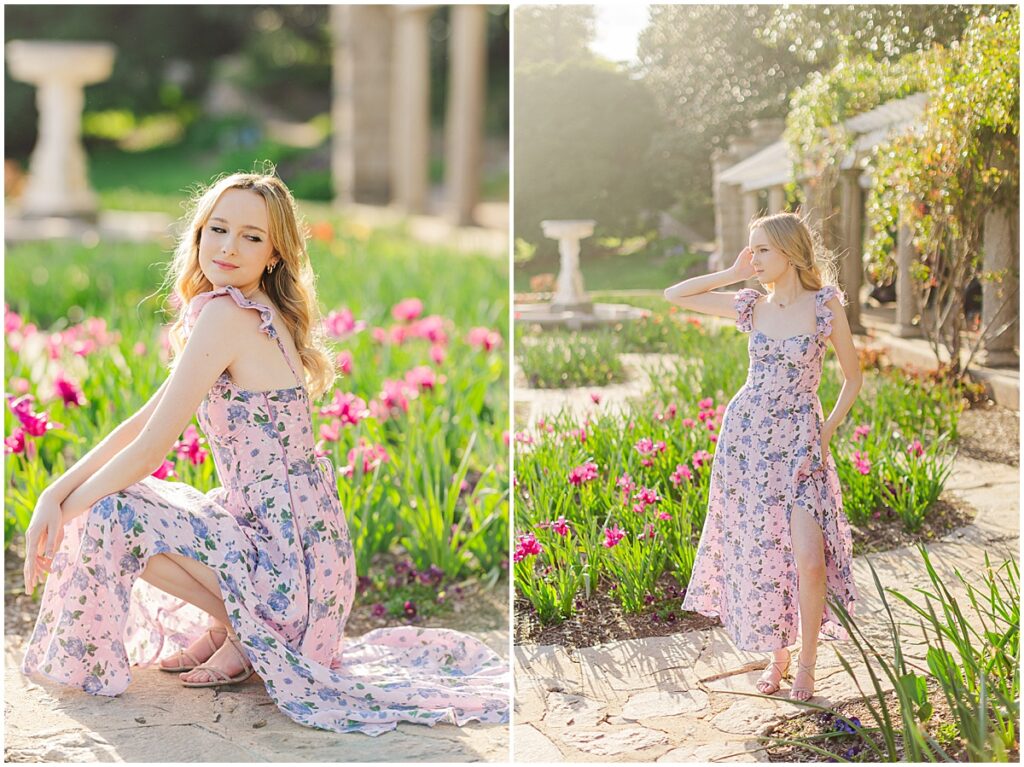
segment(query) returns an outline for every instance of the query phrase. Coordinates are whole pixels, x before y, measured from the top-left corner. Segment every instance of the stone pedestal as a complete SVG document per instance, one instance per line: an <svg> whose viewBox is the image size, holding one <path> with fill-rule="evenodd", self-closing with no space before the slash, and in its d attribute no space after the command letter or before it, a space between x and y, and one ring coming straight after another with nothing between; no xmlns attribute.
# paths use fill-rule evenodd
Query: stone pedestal
<svg viewBox="0 0 1024 767"><path fill-rule="evenodd" d="M556 291L551 306L551 311L590 312L594 309L585 291L579 263L580 240L593 235L595 220L545 220L541 222L544 235L559 242L560 268Z"/></svg>
<svg viewBox="0 0 1024 767"><path fill-rule="evenodd" d="M845 307L851 332L862 335L865 331L861 321L861 309L859 297L863 279L863 195L859 181L860 171L843 172L840 180L842 249L841 272L840 277L842 286L848 297L850 303Z"/></svg>
<svg viewBox="0 0 1024 767"><path fill-rule="evenodd" d="M896 245L896 260L897 264L896 287L897 302L895 324L892 330L893 334L899 337L909 338L921 336L920 328L912 324L917 311L917 301L913 286L911 271L914 253L911 227L901 220L899 224Z"/></svg>
<svg viewBox="0 0 1024 767"><path fill-rule="evenodd" d="M332 132L331 165L336 201L344 205L355 203L386 204L391 197L391 113L392 57L385 53L392 49L391 11L387 5L331 5L330 24L334 41L332 65Z"/></svg>
<svg viewBox="0 0 1024 767"><path fill-rule="evenodd" d="M19 207L20 215L28 217L76 217L94 219L98 211L98 200L88 181L85 151L81 142L81 120L84 103L84 87L107 79L111 74L116 48L106 43L32 41L10 41L6 47L10 75L14 79L36 85L39 116L39 136L30 159L29 176Z"/></svg>
<svg viewBox="0 0 1024 767"><path fill-rule="evenodd" d="M978 358L981 364L991 367L1019 367L1019 357L1014 348L1019 345L1018 293L1019 289L1019 238L1016 219L1003 208L986 213L984 224L984 245L983 272L1005 272L1000 281L982 280L982 326L998 332L986 340Z"/></svg>
<svg viewBox="0 0 1024 767"><path fill-rule="evenodd" d="M394 15L394 41L392 52L394 63L392 114L398 117L392 121L391 140L393 161L391 165L393 204L407 213L426 213L429 172L429 21L435 6L400 5L391 7Z"/></svg>
<svg viewBox="0 0 1024 767"><path fill-rule="evenodd" d="M486 8L480 5L454 5L450 7L451 19L449 89L446 134L446 183L449 200L449 216L454 224L461 226L473 224L473 211L479 200L486 78Z"/></svg>

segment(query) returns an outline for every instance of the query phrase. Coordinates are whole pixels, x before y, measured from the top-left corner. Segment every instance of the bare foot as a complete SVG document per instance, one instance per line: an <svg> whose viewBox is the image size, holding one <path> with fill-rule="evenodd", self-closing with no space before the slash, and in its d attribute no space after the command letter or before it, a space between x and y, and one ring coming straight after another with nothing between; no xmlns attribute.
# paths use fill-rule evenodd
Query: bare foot
<svg viewBox="0 0 1024 767"><path fill-rule="evenodd" d="M209 659L223 644L228 630L223 626L217 624L210 627L201 635L184 651L179 651L170 656L161 659L159 664L162 669L170 671L175 671L193 668Z"/></svg>

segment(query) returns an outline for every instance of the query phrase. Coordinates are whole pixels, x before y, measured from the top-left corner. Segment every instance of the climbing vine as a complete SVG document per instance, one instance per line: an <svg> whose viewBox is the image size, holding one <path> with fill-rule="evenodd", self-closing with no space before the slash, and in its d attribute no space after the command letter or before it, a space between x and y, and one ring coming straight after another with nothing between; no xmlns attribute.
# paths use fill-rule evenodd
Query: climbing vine
<svg viewBox="0 0 1024 767"><path fill-rule="evenodd" d="M954 372L960 372L961 333L966 326L962 299L971 280L1002 282L1011 270L981 271L985 215L1001 208L1016 220L1019 185L1019 8L1011 7L1004 11L972 20L961 39L939 57L924 112L913 129L876 148L869 167L874 182L867 199L868 240L865 247L872 263L893 258L893 236L901 222L912 232L915 257L912 275L919 306L924 307L920 326L937 350L940 341L948 349ZM1005 327L982 328L967 365L984 338L999 334ZM999 300L1016 303L1016 291L1005 291Z"/></svg>

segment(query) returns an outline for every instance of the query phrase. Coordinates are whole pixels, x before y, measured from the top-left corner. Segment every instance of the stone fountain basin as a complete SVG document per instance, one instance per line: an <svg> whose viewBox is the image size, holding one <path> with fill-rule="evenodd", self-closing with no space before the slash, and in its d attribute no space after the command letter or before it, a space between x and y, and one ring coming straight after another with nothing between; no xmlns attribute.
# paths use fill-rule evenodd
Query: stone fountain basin
<svg viewBox="0 0 1024 767"><path fill-rule="evenodd" d="M589 311L558 310L548 303L535 303L531 304L515 304L514 309L515 323L536 324L542 327L565 327L572 330L612 325L622 322L633 321L649 315L649 311L627 304L595 303Z"/></svg>

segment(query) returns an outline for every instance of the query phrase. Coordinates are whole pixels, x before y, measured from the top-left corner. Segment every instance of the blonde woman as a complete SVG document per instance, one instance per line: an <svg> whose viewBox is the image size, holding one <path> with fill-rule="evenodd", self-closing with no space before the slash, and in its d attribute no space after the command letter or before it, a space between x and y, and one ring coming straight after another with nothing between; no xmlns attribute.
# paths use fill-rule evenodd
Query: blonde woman
<svg viewBox="0 0 1024 767"><path fill-rule="evenodd" d="M198 198L169 270L180 312L170 332L175 358L170 375L148 403L42 493L26 536L25 588L29 591L49 572L37 621L22 669L93 694L118 695L130 683L130 663L153 664L167 645L183 648L160 661L159 668L177 673L186 688L235 684L257 673L280 709L299 723L323 729L377 734L404 722L506 721L508 702L503 665L494 653L472 637L441 629L382 629L343 644L342 633L355 595L354 559L331 461L315 456L311 403L332 386L335 373L322 340L314 280L292 194L274 174L235 174L215 182ZM196 412L210 444L221 485L205 495L189 485L151 477Z"/></svg>
<svg viewBox="0 0 1024 767"><path fill-rule="evenodd" d="M683 608L719 618L739 649L772 652L772 658L756 685L762 694L775 694L788 674L798 626L802 644L789 697L805 701L813 696L817 640L848 638L826 601L826 593L852 612L857 595L852 572L852 540L829 442L854 403L862 383L859 360L842 306L847 301L835 283L831 262L802 219L791 212L758 218L749 225L749 243L729 269L689 279L667 289L664 297L683 308L735 319L740 330L751 334L748 344L750 362L747 380L725 409L713 462L708 510ZM826 420L817 394L826 348L831 341L845 378L838 401ZM767 295L748 287L734 293L714 290L754 276L769 289Z"/></svg>

